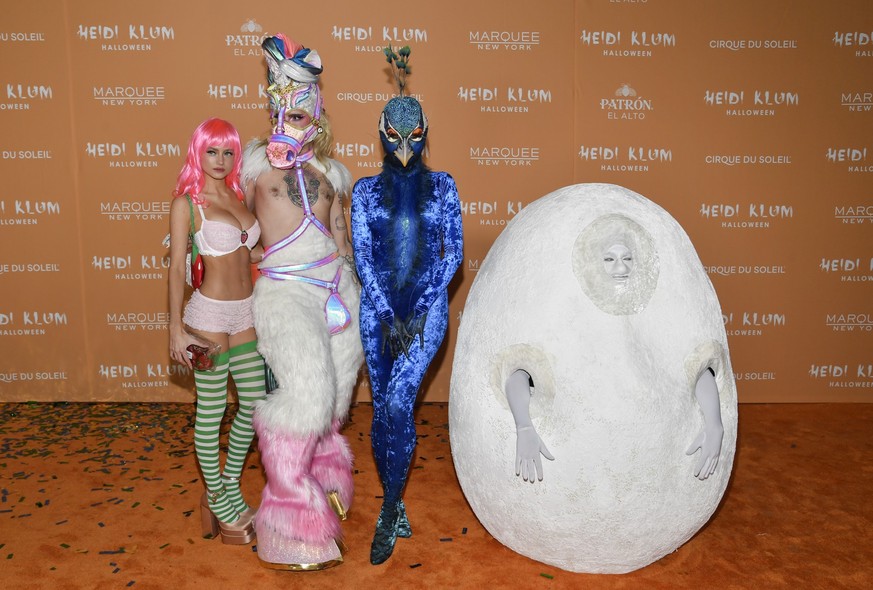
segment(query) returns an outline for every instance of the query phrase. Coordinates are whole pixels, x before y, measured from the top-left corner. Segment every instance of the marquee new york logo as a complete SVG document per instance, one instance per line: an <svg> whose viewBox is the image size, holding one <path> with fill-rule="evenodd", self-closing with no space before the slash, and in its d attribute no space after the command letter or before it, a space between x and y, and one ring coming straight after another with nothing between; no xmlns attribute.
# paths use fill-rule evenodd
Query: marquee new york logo
<svg viewBox="0 0 873 590"><path fill-rule="evenodd" d="M825 321L826 326L835 332L852 333L866 333L873 332L873 316L869 313L830 313L826 314Z"/></svg>
<svg viewBox="0 0 873 590"><path fill-rule="evenodd" d="M835 205L834 210L834 219L845 225L856 225L873 223L873 205L867 204L858 204L854 205Z"/></svg>
<svg viewBox="0 0 873 590"><path fill-rule="evenodd" d="M540 45L540 31L493 31L469 31L469 44L473 46L480 51L499 51L526 52L532 50Z"/></svg>
<svg viewBox="0 0 873 590"><path fill-rule="evenodd" d="M166 330L169 322L169 312L116 312L116 313L106 313L106 322L107 326L121 332L156 331Z"/></svg>
<svg viewBox="0 0 873 590"><path fill-rule="evenodd" d="M129 86L92 86L92 99L101 106L108 107L155 107L164 102L166 98L166 91L164 86Z"/></svg>
<svg viewBox="0 0 873 590"><path fill-rule="evenodd" d="M169 198L167 200L161 201L134 200L122 201L104 201L99 204L99 213L105 220L122 222L135 221L162 221L169 216L171 202Z"/></svg>
<svg viewBox="0 0 873 590"><path fill-rule="evenodd" d="M864 91L862 92L842 92L840 96L841 105L847 112L864 113L868 113L873 112L873 92Z"/></svg>
<svg viewBox="0 0 873 590"><path fill-rule="evenodd" d="M531 146L475 146L469 148L470 154L470 160L474 161L477 166L500 167L530 167L540 160L540 148Z"/></svg>

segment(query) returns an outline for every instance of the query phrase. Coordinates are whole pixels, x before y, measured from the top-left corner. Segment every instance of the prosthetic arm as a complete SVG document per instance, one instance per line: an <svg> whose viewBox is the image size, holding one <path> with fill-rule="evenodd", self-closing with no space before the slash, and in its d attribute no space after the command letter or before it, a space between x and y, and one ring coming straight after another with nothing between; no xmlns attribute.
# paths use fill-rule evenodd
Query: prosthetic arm
<svg viewBox="0 0 873 590"><path fill-rule="evenodd" d="M529 408L531 395L530 390L530 376L525 370L516 370L507 380L505 388L507 398L516 426L516 433L517 437L516 446L515 474L534 484L534 474L538 480L543 481L543 472L540 454L551 460L555 460L539 436L530 418Z"/></svg>
<svg viewBox="0 0 873 590"><path fill-rule="evenodd" d="M701 448L701 455L693 473L701 481L707 479L715 470L718 463L724 431L720 412L718 388L711 369L707 369L699 377L695 387L695 395L704 417L704 425L703 429L694 440L686 452L687 456L693 454Z"/></svg>

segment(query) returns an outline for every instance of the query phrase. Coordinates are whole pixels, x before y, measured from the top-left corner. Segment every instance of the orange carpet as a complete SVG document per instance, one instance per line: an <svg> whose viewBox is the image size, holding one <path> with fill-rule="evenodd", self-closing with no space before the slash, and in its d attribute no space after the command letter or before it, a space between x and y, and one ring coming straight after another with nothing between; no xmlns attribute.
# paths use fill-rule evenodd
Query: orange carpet
<svg viewBox="0 0 873 590"><path fill-rule="evenodd" d="M0 580L4 589L101 589L350 588L543 588L692 589L709 588L873 588L873 405L741 405L738 448L732 480L722 504L708 525L676 552L641 570L623 575L574 574L535 562L505 548L485 531L466 504L455 476L448 445L447 404L426 404L417 411L419 446L405 497L414 534L411 539L399 539L393 556L384 566L370 566L367 557L381 494L367 436L373 407L363 404L353 408L346 431L356 457L356 498L344 530L349 550L344 564L328 571L307 573L277 572L260 567L253 546L231 546L200 538L198 503L202 487L193 454L193 406L180 404L31 404L0 404ZM256 504L264 480L257 453L251 454L242 484L247 498Z"/></svg>

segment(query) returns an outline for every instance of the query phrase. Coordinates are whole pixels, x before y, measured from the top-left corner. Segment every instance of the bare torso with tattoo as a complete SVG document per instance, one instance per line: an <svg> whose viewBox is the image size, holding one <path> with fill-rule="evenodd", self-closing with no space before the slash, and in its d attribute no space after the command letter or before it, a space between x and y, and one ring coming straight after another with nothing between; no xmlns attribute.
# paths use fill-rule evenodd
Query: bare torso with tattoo
<svg viewBox="0 0 873 590"><path fill-rule="evenodd" d="M301 193L295 169L283 170L274 168L258 177L255 186L255 209L261 230L262 243L266 248L293 232L302 221L304 213ZM331 208L336 197L330 184L319 171L304 164L305 191L312 211L325 227L332 230L334 226L330 219Z"/></svg>

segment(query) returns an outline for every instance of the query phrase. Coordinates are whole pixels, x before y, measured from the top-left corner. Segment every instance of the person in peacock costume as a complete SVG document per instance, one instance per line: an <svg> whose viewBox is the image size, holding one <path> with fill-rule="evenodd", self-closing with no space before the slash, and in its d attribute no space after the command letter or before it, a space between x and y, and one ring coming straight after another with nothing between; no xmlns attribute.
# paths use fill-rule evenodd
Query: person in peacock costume
<svg viewBox="0 0 873 590"><path fill-rule="evenodd" d="M425 373L444 339L448 322L448 285L464 257L460 202L454 181L448 173L430 171L421 160L429 124L418 100L404 95L410 50L407 46L396 52L389 46L384 53L399 86L399 95L389 100L381 114L378 128L385 155L380 175L360 179L354 186L352 200L352 236L358 273L361 279L360 328L372 390L374 413L371 436L372 446L384 494L369 558L374 565L385 562L392 554L397 537L408 537L412 534L402 497L416 441L413 407Z"/></svg>

